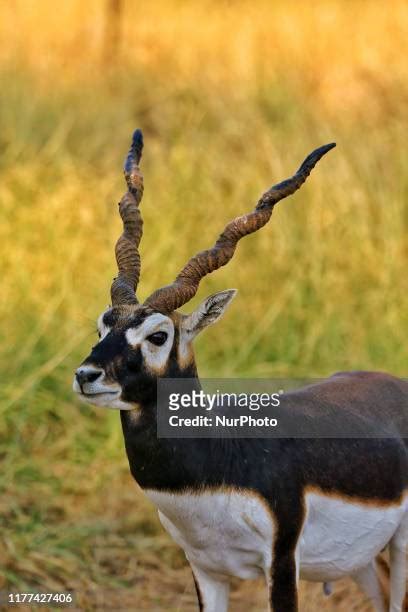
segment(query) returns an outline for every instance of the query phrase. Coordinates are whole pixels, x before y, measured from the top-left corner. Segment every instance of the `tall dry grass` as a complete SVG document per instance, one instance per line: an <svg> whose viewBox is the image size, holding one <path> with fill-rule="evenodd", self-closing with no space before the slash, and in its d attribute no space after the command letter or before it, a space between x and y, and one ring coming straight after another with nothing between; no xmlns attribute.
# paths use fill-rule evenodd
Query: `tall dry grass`
<svg viewBox="0 0 408 612"><path fill-rule="evenodd" d="M70 389L71 374L94 341L94 320L108 300L109 284L114 273L113 246L120 229L115 205L124 188L120 167L133 128L143 127L146 143L143 166L145 176L142 296L171 278L193 252L210 244L228 219L251 208L265 188L293 172L306 154L317 145L336 139L339 147L322 161L300 193L278 206L268 227L241 243L233 262L204 281L195 302L210 292L235 285L240 293L223 322L197 342L198 360L202 374L261 376L322 376L339 369L370 368L406 375L407 283L407 222L408 162L406 145L408 86L406 71L408 10L406 2L316 0L312 3L179 1L125 2L118 56L109 61L104 50L105 15L103 2L69 0L57 6L48 0L0 2L0 181L1 333L0 510L1 517L0 586L74 586L80 592L103 588L162 610L167 587L175 610L192 597L183 559L160 530L149 505L134 491L127 470L117 415L77 405ZM166 587L156 589L150 577L165 575ZM314 593L303 605L323 606L320 595ZM92 609L93 596L84 595L83 608ZM327 610L342 608L327 601Z"/></svg>

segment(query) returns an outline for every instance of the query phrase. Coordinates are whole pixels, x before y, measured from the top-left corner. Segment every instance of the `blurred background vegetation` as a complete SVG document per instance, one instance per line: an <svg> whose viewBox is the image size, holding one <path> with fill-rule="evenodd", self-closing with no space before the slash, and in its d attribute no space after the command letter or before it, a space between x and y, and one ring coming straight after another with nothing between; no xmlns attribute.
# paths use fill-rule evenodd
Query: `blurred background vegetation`
<svg viewBox="0 0 408 612"><path fill-rule="evenodd" d="M226 318L196 342L201 375L258 376L324 376L341 369L378 369L406 375L407 286L408 104L408 6L406 2L315 0L311 2L141 0L68 0L57 4L48 0L0 1L0 254L2 265L0 312L0 457L0 588L76 589L81 609L193 609L193 587L182 555L159 528L154 511L134 485L128 473L118 414L78 404L71 391L72 373L95 341L95 319L109 301L109 286L115 271L113 247L121 229L116 204L125 189L121 169L133 129L140 126L145 134L142 265L141 297L172 279L191 254L210 245L228 220L251 209L266 188L293 173L310 150L334 139L339 146L322 161L302 190L276 208L269 226L241 242L231 264L204 280L194 304L211 292L234 286L240 291ZM302 610L366 610L354 591L352 608L346 582L332 599L323 601L319 586L303 589ZM246 586L235 594L235 609L262 609L263 593Z"/></svg>

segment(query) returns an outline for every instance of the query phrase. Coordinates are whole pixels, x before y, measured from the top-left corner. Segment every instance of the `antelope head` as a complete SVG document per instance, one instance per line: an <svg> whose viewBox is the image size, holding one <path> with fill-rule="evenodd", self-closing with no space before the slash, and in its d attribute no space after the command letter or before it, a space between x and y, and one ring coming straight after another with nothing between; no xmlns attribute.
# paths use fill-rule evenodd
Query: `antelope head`
<svg viewBox="0 0 408 612"><path fill-rule="evenodd" d="M225 228L212 248L196 254L184 267L173 282L157 290L140 304L135 296L140 274L140 258L138 250L143 224L139 208L143 192L143 180L139 167L143 145L142 133L137 129L133 136L132 144L124 166L124 171L128 190L118 205L123 224L123 232L117 242L115 250L118 273L111 286L111 307L101 314L98 320L99 341L75 373L73 388L82 399L93 404L122 410L141 409L155 398L157 377L188 378L197 376L192 343L197 334L220 318L237 292L233 288L210 296L191 314L182 314L177 310L191 300L197 292L201 279L230 261L241 238L258 230L269 221L275 204L298 190L322 156L334 147L334 143L319 147L307 157L294 176L274 186L265 192L252 212L234 219Z"/></svg>

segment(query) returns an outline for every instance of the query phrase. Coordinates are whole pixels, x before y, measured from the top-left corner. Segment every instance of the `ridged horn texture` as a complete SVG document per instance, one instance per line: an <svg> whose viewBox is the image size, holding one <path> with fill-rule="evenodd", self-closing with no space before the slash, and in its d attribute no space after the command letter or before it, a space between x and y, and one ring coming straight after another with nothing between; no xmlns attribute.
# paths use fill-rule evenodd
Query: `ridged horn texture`
<svg viewBox="0 0 408 612"><path fill-rule="evenodd" d="M202 278L208 274L227 264L233 256L238 242L241 238L262 228L270 219L275 204L298 190L305 181L313 168L323 155L336 146L334 142L314 150L304 161L294 176L270 188L260 199L254 211L236 218L227 225L212 248L201 252L195 255L180 272L173 283L157 290L146 300L145 305L164 313L170 313L179 308L193 298L197 291Z"/></svg>
<svg viewBox="0 0 408 612"><path fill-rule="evenodd" d="M113 281L111 288L111 298L113 306L123 304L138 304L135 293L139 281L141 264L138 249L143 229L143 223L139 207L143 192L143 178L138 165L141 158L143 146L143 138L141 130L136 130L133 135L131 146L124 165L124 173L128 188L127 192L122 198L119 204L119 212L123 222L123 232L115 245L115 253L119 274Z"/></svg>

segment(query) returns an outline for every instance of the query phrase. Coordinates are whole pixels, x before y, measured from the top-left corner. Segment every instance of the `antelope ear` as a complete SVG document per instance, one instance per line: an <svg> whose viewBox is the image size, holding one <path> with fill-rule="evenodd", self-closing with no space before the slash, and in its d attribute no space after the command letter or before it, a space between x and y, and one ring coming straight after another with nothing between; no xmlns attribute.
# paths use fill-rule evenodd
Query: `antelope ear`
<svg viewBox="0 0 408 612"><path fill-rule="evenodd" d="M190 339L194 338L199 333L209 325L215 323L224 313L230 303L237 293L237 289L230 289L219 292L208 297L200 304L198 308L184 319L183 324L183 329Z"/></svg>

